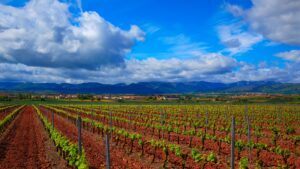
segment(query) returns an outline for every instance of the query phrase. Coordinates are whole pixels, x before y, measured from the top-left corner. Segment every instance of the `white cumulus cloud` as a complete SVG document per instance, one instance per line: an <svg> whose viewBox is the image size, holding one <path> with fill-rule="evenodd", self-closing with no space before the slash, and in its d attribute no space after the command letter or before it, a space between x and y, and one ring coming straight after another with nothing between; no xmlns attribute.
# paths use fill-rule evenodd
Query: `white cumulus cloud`
<svg viewBox="0 0 300 169"><path fill-rule="evenodd" d="M249 32L247 31L243 31L240 25L236 24L231 24L233 25L224 25L220 26L217 28L220 40L226 47L225 51L228 51L232 55L245 52L252 49L252 46L262 41L263 39L261 35L254 33Z"/></svg>
<svg viewBox="0 0 300 169"><path fill-rule="evenodd" d="M282 58L282 59L291 61L300 62L300 50L292 50L290 51L277 53L276 56Z"/></svg>
<svg viewBox="0 0 300 169"><path fill-rule="evenodd" d="M242 9L241 7L234 5L228 5L227 9L235 16L243 16L244 20L248 23L253 30L261 34L265 37L273 41L286 44L295 45L300 45L300 0L252 0L253 6L249 9Z"/></svg>
<svg viewBox="0 0 300 169"><path fill-rule="evenodd" d="M124 57L132 48L136 41L141 41L144 37L144 33L137 25L132 25L128 31L115 26L103 18L97 13L92 11L82 12L79 17L74 17L69 11L68 4L55 0L31 0L23 7L14 7L0 4L0 62L5 63L17 63L29 66L50 67L73 68L96 69L105 66L119 66L124 64Z"/></svg>

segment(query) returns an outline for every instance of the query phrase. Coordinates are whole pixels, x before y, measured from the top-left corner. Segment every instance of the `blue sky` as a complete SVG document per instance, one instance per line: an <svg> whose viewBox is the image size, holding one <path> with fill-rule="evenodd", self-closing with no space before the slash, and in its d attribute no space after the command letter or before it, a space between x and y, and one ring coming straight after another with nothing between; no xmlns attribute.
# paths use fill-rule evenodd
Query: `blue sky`
<svg viewBox="0 0 300 169"><path fill-rule="evenodd" d="M228 4L238 5L247 9L251 8L252 4L251 0L235 0L227 1L223 0L201 1L197 0L185 1L181 0L167 1L156 0L152 1L140 1L132 0L128 1L112 0L95 1L88 0L83 3L83 10L96 11L103 17L111 22L115 25L124 29L128 29L130 24L138 24L146 33L146 40L137 44L130 55L128 56L142 59L148 55L158 58L164 58L169 56L159 55L159 53L164 53L174 46L163 41L164 38L175 37L179 35L183 35L190 39L194 43L202 43L202 46L210 52L220 51L226 47L220 41L217 29L219 25L241 24L242 20L233 16L226 8ZM272 46L266 45L272 41L265 39L254 45L253 49L243 53L235 55L237 59L257 64L262 61L270 63L277 62L282 62L283 60L273 55L279 52L294 49L299 49L299 47L291 45L280 44ZM250 28L246 23L243 31Z"/></svg>
<svg viewBox="0 0 300 169"><path fill-rule="evenodd" d="M0 45L0 71L0 81L58 82L80 83L85 82L118 83L133 83L143 81L203 81L224 82L268 80L286 82L300 82L300 70L299 66L300 58L300 19L300 2L292 0L216 0L206 1L192 0L188 1L180 0L169 1L155 0L150 1L142 0L130 0L126 1L118 0L60 0L40 0L22 1L0 0Z"/></svg>

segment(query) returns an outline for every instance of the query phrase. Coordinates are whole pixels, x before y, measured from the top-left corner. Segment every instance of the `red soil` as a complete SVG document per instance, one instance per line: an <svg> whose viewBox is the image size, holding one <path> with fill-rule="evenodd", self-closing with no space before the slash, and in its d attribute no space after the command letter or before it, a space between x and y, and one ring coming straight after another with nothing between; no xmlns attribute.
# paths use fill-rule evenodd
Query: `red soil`
<svg viewBox="0 0 300 169"><path fill-rule="evenodd" d="M33 169L40 168L38 169L53 168L68 168L65 161L58 155L53 144L49 138L46 131L45 131L41 122L38 118L32 107L26 106L20 113L16 118L7 128L0 138L0 169L15 169L19 168L26 169Z"/></svg>
<svg viewBox="0 0 300 169"><path fill-rule="evenodd" d="M82 141L89 165L91 169L96 169L105 167L105 159L104 144L103 139L98 135L84 129L82 131ZM137 157L132 155L128 155L125 149L122 149L111 144L110 155L112 168L120 169L123 168L139 169L158 168L147 165L147 163L141 160ZM77 129L75 125L70 121L56 114L55 113L54 119L55 123L55 127L66 136L74 142L77 142L78 137L77 133ZM40 107L41 112L50 120L50 111L42 107Z"/></svg>
<svg viewBox="0 0 300 169"><path fill-rule="evenodd" d="M148 129L143 126L138 126L134 129L129 123L117 121L112 124L121 128L124 128L130 131L138 131L138 133L143 133L147 138L149 137L158 139L158 131L156 130L154 131L154 135L152 135L152 129L150 128ZM264 163L264 167L273 167L284 163L282 157L272 152L263 151L259 157ZM219 155L217 155L219 162L225 165L221 166L217 166L212 164L207 165L206 168L227 168L226 163L229 164L230 148L230 144L222 143L221 150ZM182 135L178 135L174 133L171 133L170 142L177 142L177 136L179 136L180 144L183 148L187 147L189 141L189 137ZM209 153L209 151L218 152L218 147L217 143L211 140L206 140L204 145L205 149L201 152L205 154ZM294 148L295 149L291 140L287 140L279 139L278 143L282 148L286 148L294 152ZM300 158L293 156L288 159L288 162L291 168L295 167L298 168L299 166L299 162ZM266 143L271 146L271 135L270 131L266 130L265 132L269 137L262 137L259 142ZM83 114L81 116L103 122L108 125L108 120L102 120L91 115ZM169 161L175 165L170 168L175 168L181 165L180 159L175 160L177 159L173 157ZM156 161L162 163L164 156L162 152L156 151ZM192 143L193 147L199 147L201 144L201 139L196 137L195 136ZM255 156L257 150L252 150L251 153L252 158L251 163L252 167L257 160ZM193 160L188 159L187 163L186 168L197 168L198 166L191 162ZM247 135L243 134L242 135L236 134L236 138L242 140L246 142L247 140ZM145 145L145 150L146 154L154 154L153 150L149 146ZM247 157L249 152L247 148L241 152L241 157ZM216 131L216 135L219 137L225 137L226 133L224 132ZM63 109L73 114L76 114L76 112L68 109ZM141 149L135 143L135 151ZM238 168L238 161L236 158L235 164ZM167 136L166 132L163 138L167 140ZM208 130L208 133L212 134L212 130ZM255 140L255 136L252 136L252 139ZM235 153L237 157L237 149ZM159 134L162 135L162 132Z"/></svg>
<svg viewBox="0 0 300 169"><path fill-rule="evenodd" d="M0 120L4 119L7 115L11 113L16 107L11 107L0 111Z"/></svg>

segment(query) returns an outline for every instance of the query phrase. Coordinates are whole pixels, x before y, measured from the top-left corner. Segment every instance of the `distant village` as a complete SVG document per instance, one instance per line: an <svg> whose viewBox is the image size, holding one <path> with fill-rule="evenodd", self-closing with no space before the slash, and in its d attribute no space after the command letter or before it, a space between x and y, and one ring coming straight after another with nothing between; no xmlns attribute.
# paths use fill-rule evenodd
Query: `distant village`
<svg viewBox="0 0 300 169"><path fill-rule="evenodd" d="M125 95L119 94L121 95L99 94L100 95L92 94L42 94L30 93L32 94L24 93L0 93L0 101L21 100L27 100L25 99L45 101L52 100L75 101L87 101L98 102L113 101L117 102L130 101L172 101L179 102L183 101L204 102L246 102L250 101L255 102L264 102L264 100L276 100L280 99L279 102L283 99L288 101L297 99L298 101L299 95L291 95L273 94L253 93L249 93L230 95L217 95L209 94L211 95L205 94L170 94L158 95L160 94L154 95Z"/></svg>
<svg viewBox="0 0 300 169"><path fill-rule="evenodd" d="M178 100L183 96L177 95L155 95L151 96L143 95L103 95L81 94L14 94L0 93L0 98L13 99L35 99L56 100L89 100L93 101L110 100Z"/></svg>

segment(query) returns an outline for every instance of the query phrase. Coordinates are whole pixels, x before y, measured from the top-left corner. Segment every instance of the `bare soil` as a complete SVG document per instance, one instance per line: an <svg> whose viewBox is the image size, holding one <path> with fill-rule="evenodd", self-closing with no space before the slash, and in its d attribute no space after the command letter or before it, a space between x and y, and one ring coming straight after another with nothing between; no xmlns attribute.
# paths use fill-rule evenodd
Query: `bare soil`
<svg viewBox="0 0 300 169"><path fill-rule="evenodd" d="M48 168L55 169L69 168L65 160L60 157L42 124L34 110L32 106L26 106L18 115L14 121L10 124L0 138L0 169L44 169Z"/></svg>

